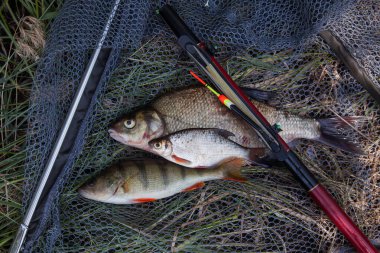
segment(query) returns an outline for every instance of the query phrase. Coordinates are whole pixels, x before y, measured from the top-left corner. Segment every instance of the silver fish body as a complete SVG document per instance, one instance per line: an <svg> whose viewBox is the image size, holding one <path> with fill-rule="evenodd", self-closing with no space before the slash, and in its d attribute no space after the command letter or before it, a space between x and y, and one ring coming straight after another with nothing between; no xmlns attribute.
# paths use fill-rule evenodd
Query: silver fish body
<svg viewBox="0 0 380 253"><path fill-rule="evenodd" d="M250 148L258 148L265 147L265 145L250 125L219 102L217 98L206 87L199 87L195 88L188 88L180 90L161 96L151 103L150 108L139 110L122 118L112 126L109 130L111 137L127 145L150 151L148 142L156 138L190 128L219 128L233 133L230 139L240 145ZM264 103L251 100L252 102L267 119L271 125L278 124L282 130L279 134L288 143L298 139L308 139L320 141L334 147L340 148L349 152L360 153L360 149L354 145L350 144L345 140L339 136L338 128L346 128L350 126L344 122L356 125L357 122L363 121L363 117L349 117L325 119L319 120L301 117L275 108ZM134 124L127 124L131 121Z"/></svg>
<svg viewBox="0 0 380 253"><path fill-rule="evenodd" d="M228 139L234 134L225 130L217 129L185 129L169 135L155 139L149 142L150 147L152 152L157 154L172 162L191 168L212 168L229 161L237 159L242 159L250 161L253 161L265 154L265 148L260 148L250 149L242 146Z"/></svg>
<svg viewBox="0 0 380 253"><path fill-rule="evenodd" d="M171 196L180 192L192 190L202 187L205 181L227 178L239 181L244 181L240 174L241 161L237 160L227 163L217 168L205 170L203 169L191 169L162 160L154 159L146 159L148 160L122 161L104 170L88 182L83 185L79 190L79 194L84 197L90 199L107 203L120 204L129 204L149 202Z"/></svg>
<svg viewBox="0 0 380 253"><path fill-rule="evenodd" d="M165 133L172 133L183 129L194 128L220 128L234 133L231 139L240 144L247 147L264 147L264 145L250 125L219 102L218 99L206 88L201 87L197 88L190 88L180 91L175 91L169 96L163 96L152 103L152 107L160 114L165 123ZM276 123L280 125L284 129L280 134L286 142L290 142L295 139L303 138L310 139L316 138L320 135L318 122L313 119L303 118L277 109L264 103L251 100L251 101L267 119L272 125Z"/></svg>

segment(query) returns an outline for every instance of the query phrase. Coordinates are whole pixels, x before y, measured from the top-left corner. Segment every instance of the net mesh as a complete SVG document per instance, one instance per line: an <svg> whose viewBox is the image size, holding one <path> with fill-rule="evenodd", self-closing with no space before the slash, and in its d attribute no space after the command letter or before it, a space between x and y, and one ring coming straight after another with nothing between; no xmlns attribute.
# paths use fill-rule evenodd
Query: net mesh
<svg viewBox="0 0 380 253"><path fill-rule="evenodd" d="M93 174L120 159L152 157L145 152L125 146L111 139L107 132L109 124L121 115L147 104L157 96L176 88L196 84L187 73L194 65L175 43L175 38L154 10L165 3L141 0L121 2L104 46L114 49L64 169L52 189L38 227L26 245L25 251L36 252L170 252L330 252L348 243L320 211L286 169L278 168L245 168L244 172L250 179L248 184L220 181L208 182L204 189L183 193L152 203L122 206L100 203L80 198L75 190ZM178 13L200 38L214 45L216 55L239 85L276 91L279 95L276 105L289 112L316 118L357 115L369 117L368 123L345 134L358 141L368 156L354 156L318 143L304 140L299 142L295 149L308 166L331 192L369 238L376 242L380 240L379 166L380 148L380 117L379 106L331 53L328 47L316 34L323 29L329 29L339 36L350 51L378 85L380 65L379 48L379 4L375 1L279 1L170 1ZM99 39L113 5L113 1L71 1L66 2L52 26L44 55L40 61L33 89L29 119L28 157L25 169L24 206L28 205L91 54Z"/></svg>

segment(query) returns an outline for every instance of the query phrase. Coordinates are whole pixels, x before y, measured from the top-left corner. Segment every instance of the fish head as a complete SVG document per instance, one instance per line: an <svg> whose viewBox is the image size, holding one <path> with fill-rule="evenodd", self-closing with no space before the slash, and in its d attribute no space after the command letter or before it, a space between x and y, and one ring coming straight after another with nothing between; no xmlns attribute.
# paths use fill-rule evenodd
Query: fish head
<svg viewBox="0 0 380 253"><path fill-rule="evenodd" d="M112 167L102 172L85 183L78 189L78 193L82 196L86 198L98 201L105 202L109 202L110 199L120 192L121 186L123 185L124 181L120 173L117 172L117 168Z"/></svg>
<svg viewBox="0 0 380 253"><path fill-rule="evenodd" d="M163 157L167 157L171 155L173 151L173 146L171 142L168 138L157 138L159 139L155 139L149 142L150 151L159 155Z"/></svg>
<svg viewBox="0 0 380 253"><path fill-rule="evenodd" d="M163 135L165 129L165 125L163 120L155 110L151 109L141 110L123 117L111 126L108 131L111 137L116 140L126 145L146 150L149 149L148 142Z"/></svg>

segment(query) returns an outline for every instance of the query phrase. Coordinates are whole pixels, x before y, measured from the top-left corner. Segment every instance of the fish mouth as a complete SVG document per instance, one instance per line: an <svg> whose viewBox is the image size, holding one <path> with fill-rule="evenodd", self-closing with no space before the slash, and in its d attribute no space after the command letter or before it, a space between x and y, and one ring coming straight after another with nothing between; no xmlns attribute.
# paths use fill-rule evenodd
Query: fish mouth
<svg viewBox="0 0 380 253"><path fill-rule="evenodd" d="M85 198L90 199L91 199L90 194L88 194L88 193L85 189L82 188L78 189L78 191L79 195Z"/></svg>
<svg viewBox="0 0 380 253"><path fill-rule="evenodd" d="M121 136L118 132L113 129L109 129L108 131L111 138L123 144L141 149L148 151L150 150L150 148L147 142L143 139L140 141L134 141L128 140L124 137Z"/></svg>
<svg viewBox="0 0 380 253"><path fill-rule="evenodd" d="M113 129L109 129L108 132L111 138L113 138L115 140L124 144L127 144L126 140L117 132Z"/></svg>

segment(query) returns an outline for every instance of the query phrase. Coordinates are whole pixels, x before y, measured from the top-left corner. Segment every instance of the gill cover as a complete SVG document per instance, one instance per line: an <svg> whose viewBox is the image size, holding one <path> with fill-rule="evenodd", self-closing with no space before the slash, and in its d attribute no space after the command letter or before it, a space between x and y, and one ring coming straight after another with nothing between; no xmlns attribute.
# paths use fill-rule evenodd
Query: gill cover
<svg viewBox="0 0 380 253"><path fill-rule="evenodd" d="M149 145L153 151L160 155L164 157L170 156L171 155L173 151L173 147L171 142L170 141L170 140L163 138L158 138L160 139L155 139L149 142Z"/></svg>
<svg viewBox="0 0 380 253"><path fill-rule="evenodd" d="M144 121L146 122L147 126L147 132L149 132L149 134L153 136L158 137L162 135L164 131L165 125L163 120L155 110L148 110L141 113L143 113Z"/></svg>

